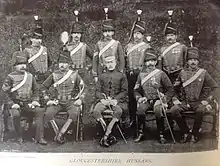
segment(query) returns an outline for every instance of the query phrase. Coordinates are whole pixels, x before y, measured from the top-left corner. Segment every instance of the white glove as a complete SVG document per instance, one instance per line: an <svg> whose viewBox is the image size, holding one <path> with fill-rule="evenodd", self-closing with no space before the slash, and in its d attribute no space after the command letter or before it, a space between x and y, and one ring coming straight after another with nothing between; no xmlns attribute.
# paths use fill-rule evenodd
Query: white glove
<svg viewBox="0 0 220 166"><path fill-rule="evenodd" d="M35 107L40 107L40 103L38 101L34 101L30 104Z"/></svg>
<svg viewBox="0 0 220 166"><path fill-rule="evenodd" d="M147 98L146 97L142 97L138 99L138 103L143 103L147 102Z"/></svg>
<svg viewBox="0 0 220 166"><path fill-rule="evenodd" d="M79 99L75 101L74 104L75 105L79 106L82 105L82 101L83 100Z"/></svg>
<svg viewBox="0 0 220 166"><path fill-rule="evenodd" d="M204 100L201 101L202 105L204 105L205 106L209 104L208 101Z"/></svg>
<svg viewBox="0 0 220 166"><path fill-rule="evenodd" d="M17 104L13 104L11 108L15 109L19 109L21 107Z"/></svg>

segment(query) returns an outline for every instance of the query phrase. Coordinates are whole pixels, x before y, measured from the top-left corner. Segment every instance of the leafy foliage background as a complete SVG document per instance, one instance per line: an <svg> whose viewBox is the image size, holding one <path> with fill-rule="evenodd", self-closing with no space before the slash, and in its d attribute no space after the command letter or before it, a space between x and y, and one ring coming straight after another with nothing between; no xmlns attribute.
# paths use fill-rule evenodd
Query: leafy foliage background
<svg viewBox="0 0 220 166"><path fill-rule="evenodd" d="M217 9L207 0L198 0L194 1L184 0L162 0L158 1L154 0L91 0L22 0L5 0L2 2L2 11L0 29L0 60L0 86L7 74L11 71L11 67L7 64L15 50L16 52L19 48L18 40L23 33L31 33L34 21L32 16L36 14L42 17L44 26L44 45L48 47L50 55L51 53L55 60L58 55L58 51L61 45L59 38L61 32L65 30L70 31L70 25L76 20L72 12L76 9L80 11L80 20L84 22L86 31L84 35L83 40L91 46L92 48L102 35L101 30L101 22L105 17L103 9L105 7L109 7L109 17L113 19L116 27L116 31L115 38L121 42L124 47L128 39L131 27L136 17L136 9L143 9L142 20L147 22L147 31L146 35L152 35L152 44L158 51L164 42L163 31L164 26L168 18L167 9L174 9L174 14L173 18L176 22L178 27L178 34L179 40L189 46L188 35L194 35L194 45L200 49L201 62L201 66L208 70L218 83L220 83L220 73L219 44L219 17L216 13ZM93 86L95 85L91 85L91 95L92 97ZM91 79L90 75L87 79Z"/></svg>

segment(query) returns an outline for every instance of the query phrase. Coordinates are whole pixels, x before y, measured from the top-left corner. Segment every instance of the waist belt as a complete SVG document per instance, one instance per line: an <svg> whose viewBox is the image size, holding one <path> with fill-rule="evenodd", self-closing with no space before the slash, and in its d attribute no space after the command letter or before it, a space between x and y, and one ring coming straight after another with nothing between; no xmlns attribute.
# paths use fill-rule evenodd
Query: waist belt
<svg viewBox="0 0 220 166"><path fill-rule="evenodd" d="M83 64L79 65L73 64L72 67L74 69L80 69L84 68L84 65Z"/></svg>
<svg viewBox="0 0 220 166"><path fill-rule="evenodd" d="M182 69L181 68L178 64L177 66L173 67L164 67L164 70L168 72L169 73L173 73Z"/></svg>
<svg viewBox="0 0 220 166"><path fill-rule="evenodd" d="M63 101L67 100L71 100L72 98L72 96L70 95L65 96L61 95L58 95L57 99L60 100L65 100Z"/></svg>

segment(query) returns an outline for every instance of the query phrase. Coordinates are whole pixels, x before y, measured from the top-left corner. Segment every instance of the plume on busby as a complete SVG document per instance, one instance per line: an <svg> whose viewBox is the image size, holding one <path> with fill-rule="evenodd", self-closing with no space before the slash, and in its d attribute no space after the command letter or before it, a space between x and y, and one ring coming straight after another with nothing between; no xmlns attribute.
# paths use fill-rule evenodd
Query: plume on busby
<svg viewBox="0 0 220 166"><path fill-rule="evenodd" d="M168 10L169 19L167 23L165 24L164 31L164 35L171 34L176 34L177 32L177 30L175 24L172 19L173 14L173 10Z"/></svg>
<svg viewBox="0 0 220 166"><path fill-rule="evenodd" d="M43 25L42 18L41 20L38 16L34 16L35 21L35 25L33 33L33 36L31 37L36 38L42 38L43 36Z"/></svg>
<svg viewBox="0 0 220 166"><path fill-rule="evenodd" d="M191 34L189 37L190 42L190 46L193 47L193 41L192 43L193 39L193 36Z"/></svg>
<svg viewBox="0 0 220 166"><path fill-rule="evenodd" d="M17 51L13 53L12 58L10 61L10 64L13 66L15 66L19 64L27 64L28 60L26 55L25 52L21 51Z"/></svg>
<svg viewBox="0 0 220 166"><path fill-rule="evenodd" d="M137 10L137 18L133 24L131 30L129 38L128 43L130 42L134 32L138 32L137 31L142 33L143 34L145 33L146 29L146 23L143 21L141 19L142 10Z"/></svg>
<svg viewBox="0 0 220 166"><path fill-rule="evenodd" d="M105 14L105 20L103 20L102 26L102 30L103 32L108 31L115 31L114 24L113 25L113 20L108 18L108 8L104 8Z"/></svg>
<svg viewBox="0 0 220 166"><path fill-rule="evenodd" d="M84 31L84 27L83 23L79 21L79 12L80 11L76 10L75 9L74 14L76 18L76 19L75 23L72 24L70 33L83 33Z"/></svg>

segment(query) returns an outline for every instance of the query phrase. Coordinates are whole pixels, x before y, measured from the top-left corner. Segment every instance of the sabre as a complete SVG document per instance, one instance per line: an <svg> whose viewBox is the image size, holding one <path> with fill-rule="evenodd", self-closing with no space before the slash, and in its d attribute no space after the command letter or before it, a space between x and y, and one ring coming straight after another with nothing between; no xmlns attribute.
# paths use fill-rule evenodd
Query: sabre
<svg viewBox="0 0 220 166"><path fill-rule="evenodd" d="M117 123L116 125L122 137L126 144L127 144L127 142L119 126L118 125ZM108 99L106 95L104 94L106 93L100 93L106 98L104 99ZM114 112L113 111L110 105L108 105L108 107L110 110L110 111Z"/></svg>
<svg viewBox="0 0 220 166"><path fill-rule="evenodd" d="M157 88L157 92L162 106L162 108L165 118L166 119L169 130L174 143L175 145L176 142L171 128L168 120L166 112L167 112L167 110L165 106L163 104L162 98L159 90Z"/></svg>

